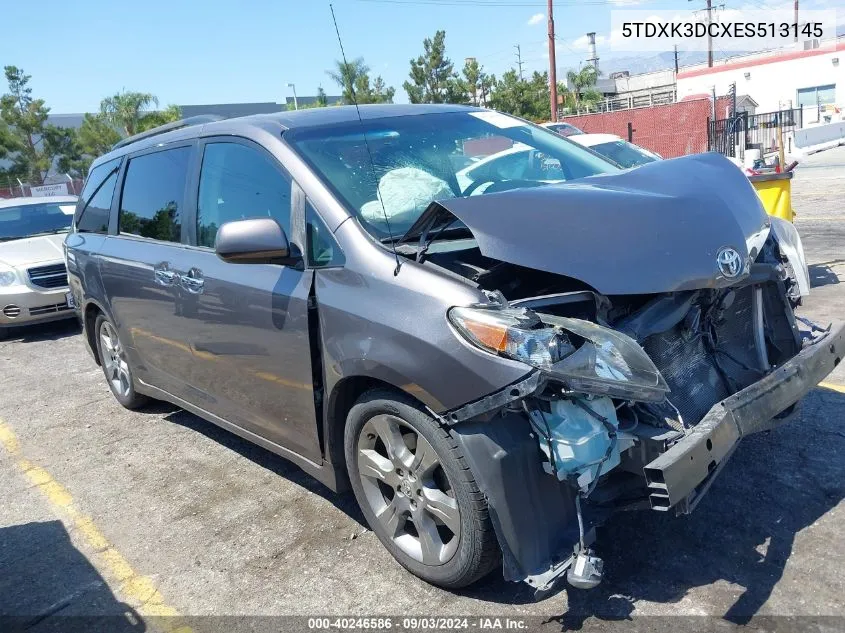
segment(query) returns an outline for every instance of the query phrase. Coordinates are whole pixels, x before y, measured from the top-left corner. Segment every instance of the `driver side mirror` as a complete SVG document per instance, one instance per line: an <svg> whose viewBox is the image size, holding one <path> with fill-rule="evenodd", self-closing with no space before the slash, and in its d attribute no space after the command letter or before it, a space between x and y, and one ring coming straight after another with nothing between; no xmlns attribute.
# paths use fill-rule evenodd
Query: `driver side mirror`
<svg viewBox="0 0 845 633"><path fill-rule="evenodd" d="M225 223L218 229L215 246L215 253L226 262L244 264L265 263L287 265L294 265L300 261L301 257L295 246L292 248L283 229L276 220L266 217L233 221Z"/></svg>

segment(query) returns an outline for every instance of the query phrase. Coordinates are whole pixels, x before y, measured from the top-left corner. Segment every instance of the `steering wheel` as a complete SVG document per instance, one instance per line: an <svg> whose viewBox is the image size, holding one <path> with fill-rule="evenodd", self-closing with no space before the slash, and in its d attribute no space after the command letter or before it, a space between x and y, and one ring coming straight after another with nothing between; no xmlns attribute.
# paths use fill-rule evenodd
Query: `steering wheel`
<svg viewBox="0 0 845 633"><path fill-rule="evenodd" d="M495 183L495 180L481 180L481 179L471 183L462 194L463 196L468 197L472 195L480 186L489 183Z"/></svg>

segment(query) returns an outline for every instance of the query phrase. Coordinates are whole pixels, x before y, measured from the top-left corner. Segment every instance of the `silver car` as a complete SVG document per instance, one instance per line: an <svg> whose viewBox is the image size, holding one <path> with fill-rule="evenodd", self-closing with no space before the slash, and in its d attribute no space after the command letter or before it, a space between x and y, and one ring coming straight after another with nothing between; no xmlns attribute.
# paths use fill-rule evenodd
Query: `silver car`
<svg viewBox="0 0 845 633"><path fill-rule="evenodd" d="M65 235L70 229L77 200L76 196L57 196L53 197L24 197L0 201L0 339L4 338L10 327L75 317L67 300L68 293L67 276L62 247Z"/></svg>

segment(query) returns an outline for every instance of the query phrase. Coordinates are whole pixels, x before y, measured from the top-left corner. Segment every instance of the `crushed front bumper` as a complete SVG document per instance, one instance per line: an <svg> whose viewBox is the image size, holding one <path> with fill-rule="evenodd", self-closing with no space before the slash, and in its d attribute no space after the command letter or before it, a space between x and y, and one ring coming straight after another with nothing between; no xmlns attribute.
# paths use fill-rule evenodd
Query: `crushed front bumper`
<svg viewBox="0 0 845 633"><path fill-rule="evenodd" d="M831 325L830 331L802 350L794 357L765 377L713 406L701 421L681 440L646 466L644 472L650 493L649 498L653 509L664 511L674 507L680 513L691 512L703 496L742 438L747 435L776 427L786 421L789 416L775 417L787 410L829 374L845 354L845 330L841 323Z"/></svg>

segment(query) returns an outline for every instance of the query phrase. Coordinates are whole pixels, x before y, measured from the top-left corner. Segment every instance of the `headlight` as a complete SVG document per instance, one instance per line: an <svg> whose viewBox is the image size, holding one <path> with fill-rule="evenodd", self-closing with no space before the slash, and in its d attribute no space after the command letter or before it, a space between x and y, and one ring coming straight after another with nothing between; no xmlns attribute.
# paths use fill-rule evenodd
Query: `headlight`
<svg viewBox="0 0 845 633"><path fill-rule="evenodd" d="M584 320L536 314L530 310L514 308L489 309L456 307L449 311L449 319L458 331L472 344L490 353L517 360L545 371L550 377L557 378L571 390L584 393L604 395L631 400L662 401L670 390L658 369L640 346L629 336Z"/></svg>
<svg viewBox="0 0 845 633"><path fill-rule="evenodd" d="M770 217L771 228L779 247L781 253L789 261L795 274L800 294L805 297L810 294L810 278L803 247L800 236L792 223L777 217Z"/></svg>
<svg viewBox="0 0 845 633"><path fill-rule="evenodd" d="M448 313L449 319L459 332L471 343L491 353L518 360L535 367L548 369L567 354L575 350L564 335L560 335L555 329L545 326L536 314L525 309L511 308L492 309L482 308L454 307Z"/></svg>
<svg viewBox="0 0 845 633"><path fill-rule="evenodd" d="M17 283L17 277L15 271L11 268L4 265L0 265L0 287L10 286Z"/></svg>

